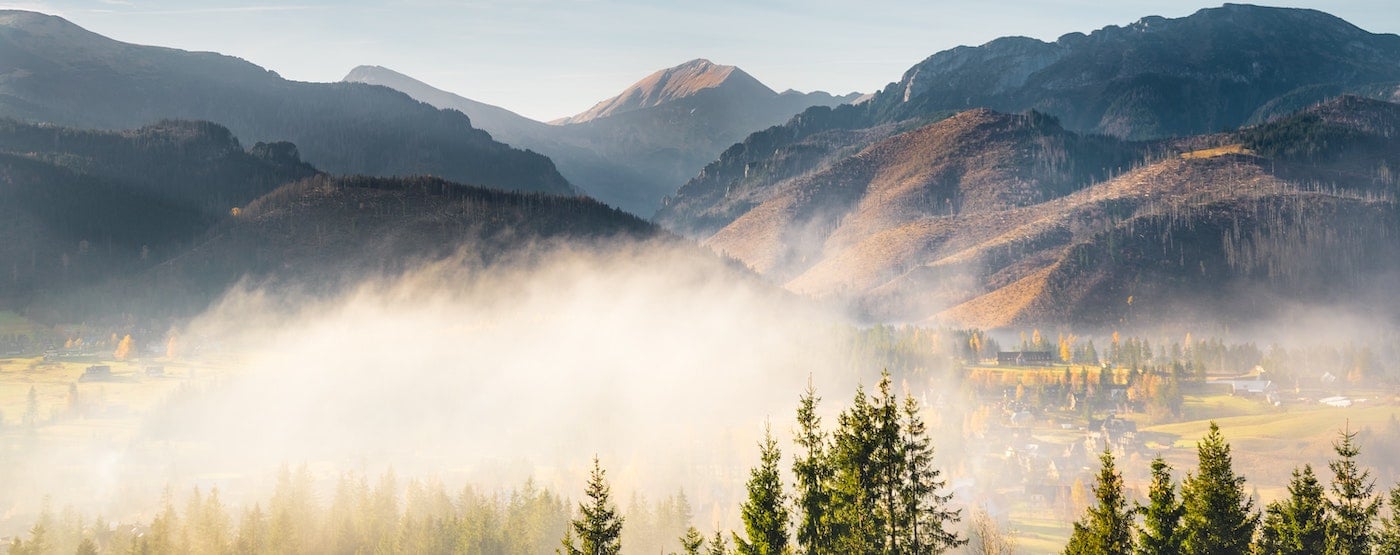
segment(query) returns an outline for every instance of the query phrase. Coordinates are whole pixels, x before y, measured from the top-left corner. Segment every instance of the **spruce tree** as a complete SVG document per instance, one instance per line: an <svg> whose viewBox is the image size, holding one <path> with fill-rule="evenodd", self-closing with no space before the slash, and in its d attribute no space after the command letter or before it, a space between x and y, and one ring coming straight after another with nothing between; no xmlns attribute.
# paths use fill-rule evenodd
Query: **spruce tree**
<svg viewBox="0 0 1400 555"><path fill-rule="evenodd" d="M1101 468L1094 487L1095 503L1088 508L1084 517L1073 525L1073 531L1065 551L1066 555L1130 555L1133 551L1132 529L1135 511L1128 506L1121 474L1116 470L1111 450L1106 448L1100 456Z"/></svg>
<svg viewBox="0 0 1400 555"><path fill-rule="evenodd" d="M1382 520L1382 525L1376 537L1376 555L1400 555L1400 485L1396 485L1388 492L1388 502L1390 506L1390 517Z"/></svg>
<svg viewBox="0 0 1400 555"><path fill-rule="evenodd" d="M903 444L905 471L900 493L906 531L902 546L904 552L917 554L938 553L968 543L957 532L948 529L961 519L961 511L947 508L952 496L940 493L946 482L941 477L941 472L932 465L933 449L926 434L926 427L919 414L920 404L913 397L906 395L904 406Z"/></svg>
<svg viewBox="0 0 1400 555"><path fill-rule="evenodd" d="M1137 555L1175 555L1181 552L1182 535L1180 525L1184 509L1176 494L1176 486L1172 479L1171 468L1159 455L1151 462L1151 482L1148 493L1149 503L1146 507L1139 509L1144 518L1139 528L1136 550Z"/></svg>
<svg viewBox="0 0 1400 555"><path fill-rule="evenodd" d="M1271 503L1266 509L1259 539L1255 551L1261 555L1303 555L1323 553L1326 544L1327 512L1328 507L1323 488L1316 478L1310 465L1305 465L1301 470L1295 469L1288 488L1289 494L1288 498Z"/></svg>
<svg viewBox="0 0 1400 555"><path fill-rule="evenodd" d="M748 540L736 536L735 541L737 552L742 555L781 555L788 547L788 513L779 470L781 454L769 428L765 427L765 436L760 445L760 465L752 470L747 484L748 498L741 506L741 514Z"/></svg>
<svg viewBox="0 0 1400 555"><path fill-rule="evenodd" d="M1260 518L1250 498L1244 491L1245 478L1236 474L1233 469L1229 446L1220 434L1218 425L1212 420L1208 434L1198 443L1198 474L1188 476L1182 487L1184 511L1182 522L1183 541L1182 552L1191 555L1242 555L1249 552L1250 544Z"/></svg>
<svg viewBox="0 0 1400 555"><path fill-rule="evenodd" d="M879 550L883 553L901 553L904 534L911 525L907 520L901 497L901 491L907 467L904 460L905 447L901 429L901 408L892 390L892 378L886 370L877 386L878 396L870 406L875 435L871 461L874 466L872 485L877 512L874 522L878 534Z"/></svg>
<svg viewBox="0 0 1400 555"><path fill-rule="evenodd" d="M878 552L882 538L880 524L877 520L877 492L875 486L877 469L875 449L876 433L873 409L862 387L858 387L852 406L840 414L838 420L839 425L834 435L831 455L832 471L830 514L830 549L824 552L856 555Z"/></svg>
<svg viewBox="0 0 1400 555"><path fill-rule="evenodd" d="M731 553L728 548L727 541L720 530L716 530L710 542L710 546L707 552L707 555L728 555Z"/></svg>
<svg viewBox="0 0 1400 555"><path fill-rule="evenodd" d="M793 472L796 480L794 495L797 513L796 539L802 553L812 555L831 552L829 528L829 511L831 499L829 484L833 474L828 455L826 434L821 430L821 418L815 413L819 399L809 377L808 388L801 398L797 414L798 428L795 435L796 449L794 453Z"/></svg>
<svg viewBox="0 0 1400 555"><path fill-rule="evenodd" d="M85 536L79 544L75 551L75 555L98 555L99 552L96 544L92 538L86 538Z"/></svg>
<svg viewBox="0 0 1400 555"><path fill-rule="evenodd" d="M696 528L692 526L687 529L686 534L679 538L683 555L701 555L701 550L704 543L704 538Z"/></svg>
<svg viewBox="0 0 1400 555"><path fill-rule="evenodd" d="M1341 431L1338 441L1334 442L1334 449L1338 457L1328 464L1334 475L1331 487L1334 498L1330 503L1332 515L1327 528L1326 552L1330 555L1363 555L1371 552L1373 522L1379 511L1380 499L1373 493L1374 483L1369 470L1362 470L1356 460L1359 450L1355 442L1356 432Z"/></svg>
<svg viewBox="0 0 1400 555"><path fill-rule="evenodd" d="M605 479L605 472L601 467L596 456L593 461L593 468L586 488L587 502L579 502L579 517L571 522L572 530L567 532L562 542L564 555L617 555L620 551L620 539L623 526L623 518L617 514L617 508L609 502L610 488ZM577 534L579 542L577 548L574 543L573 534Z"/></svg>

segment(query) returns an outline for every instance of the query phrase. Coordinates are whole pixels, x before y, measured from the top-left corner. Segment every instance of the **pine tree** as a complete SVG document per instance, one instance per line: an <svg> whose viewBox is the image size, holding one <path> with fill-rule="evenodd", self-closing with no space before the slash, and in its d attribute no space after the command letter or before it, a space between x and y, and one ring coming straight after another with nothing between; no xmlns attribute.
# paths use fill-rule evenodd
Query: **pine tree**
<svg viewBox="0 0 1400 555"><path fill-rule="evenodd" d="M83 538L83 539L75 551L75 555L98 555L99 552L96 543L90 538Z"/></svg>
<svg viewBox="0 0 1400 555"><path fill-rule="evenodd" d="M838 428L834 434L831 454L832 470L830 513L830 549L825 552L858 554L878 552L881 538L877 512L875 441L876 433L872 407L863 389L858 387L851 407L839 415Z"/></svg>
<svg viewBox="0 0 1400 555"><path fill-rule="evenodd" d="M29 540L24 547L24 553L31 555L50 555L52 548L50 544L48 527L45 524L45 519L42 519L32 526L29 532L30 536Z"/></svg>
<svg viewBox="0 0 1400 555"><path fill-rule="evenodd" d="M946 483L941 478L941 472L932 465L933 449L926 434L926 427L919 414L920 404L913 397L906 395L904 406L903 444L905 469L900 491L901 509L904 513L903 520L906 524L906 533L902 545L904 552L917 554L937 553L968 543L949 527L961 520L961 510L948 509L947 504L951 501L952 495L939 493Z"/></svg>
<svg viewBox="0 0 1400 555"><path fill-rule="evenodd" d="M1122 476L1116 470L1112 453L1106 448L1100 456L1101 466L1094 488L1095 502L1080 521L1074 524L1073 531L1065 551L1066 555L1127 555L1133 552L1132 528L1135 511L1129 508L1124 492Z"/></svg>
<svg viewBox="0 0 1400 555"><path fill-rule="evenodd" d="M1396 485L1388 492L1388 500L1391 510L1391 514L1389 518L1382 519L1382 526L1376 538L1376 555L1400 555L1400 485Z"/></svg>
<svg viewBox="0 0 1400 555"><path fill-rule="evenodd" d="M871 461L874 466L871 485L877 511L873 522L878 538L880 551L884 553L899 553L902 549L902 537L911 524L907 521L901 498L901 491L906 472L904 441L901 430L901 413L900 406L892 390L892 380L888 371L884 371L877 386L878 396L870 406L875 435Z"/></svg>
<svg viewBox="0 0 1400 555"><path fill-rule="evenodd" d="M788 514L779 469L781 453L769 429L765 426L765 436L760 445L760 465L752 470L747 484L748 498L741 506L741 514L748 540L736 536L735 541L737 552L742 555L781 555L788 547Z"/></svg>
<svg viewBox="0 0 1400 555"><path fill-rule="evenodd" d="M572 520L572 532L567 532L562 542L564 555L616 555L621 551L620 540L623 524L623 518L617 514L617 508L609 502L610 490L605 478L605 473L596 456L593 461L593 467L586 490L588 502L579 502L579 518ZM576 547L573 540L574 532L578 535L580 545Z"/></svg>
<svg viewBox="0 0 1400 555"><path fill-rule="evenodd" d="M830 552L829 513L831 495L829 484L833 474L827 451L827 439L821 428L821 418L815 413L819 399L809 377L808 388L801 398L797 414L798 429L795 435L796 450L794 454L793 471L796 480L794 497L797 513L797 523L796 538L802 553L809 555Z"/></svg>
<svg viewBox="0 0 1400 555"><path fill-rule="evenodd" d="M1149 505L1140 509L1143 518L1138 535L1136 551L1137 555L1175 555L1181 551L1182 536L1180 528L1180 524L1184 509L1176 494L1176 486L1171 477L1171 468L1159 455L1151 462L1151 482L1148 493Z"/></svg>
<svg viewBox="0 0 1400 555"><path fill-rule="evenodd" d="M1198 469L1196 475L1187 477L1182 488L1184 511L1182 522L1183 541L1182 552L1191 555L1242 555L1249 552L1249 547L1260 518L1244 488L1245 478L1234 473L1229 446L1220 434L1218 425L1212 421L1209 432L1198 444Z"/></svg>
<svg viewBox="0 0 1400 555"><path fill-rule="evenodd" d="M1316 478L1310 465L1305 465L1301 470L1295 469L1288 488L1289 497L1272 503L1266 508L1259 541L1256 546L1255 552L1261 555L1304 555L1322 553L1326 546L1327 504L1323 488Z"/></svg>
<svg viewBox="0 0 1400 555"><path fill-rule="evenodd" d="M727 542L721 531L716 530L710 542L710 546L707 552L707 555L730 555Z"/></svg>
<svg viewBox="0 0 1400 555"><path fill-rule="evenodd" d="M1359 450L1355 442L1356 433L1345 430L1340 433L1339 440L1333 444L1338 458L1328 463L1334 475L1331 487L1334 498L1330 503L1332 515L1327 528L1326 553L1334 555L1356 555L1369 554L1371 550L1373 521L1377 517L1381 500L1373 493L1374 483L1369 470L1361 469L1356 460Z"/></svg>
<svg viewBox="0 0 1400 555"><path fill-rule="evenodd" d="M704 538L696 528L692 526L687 529L686 534L680 537L679 539L684 555L701 555L701 550L704 543Z"/></svg>

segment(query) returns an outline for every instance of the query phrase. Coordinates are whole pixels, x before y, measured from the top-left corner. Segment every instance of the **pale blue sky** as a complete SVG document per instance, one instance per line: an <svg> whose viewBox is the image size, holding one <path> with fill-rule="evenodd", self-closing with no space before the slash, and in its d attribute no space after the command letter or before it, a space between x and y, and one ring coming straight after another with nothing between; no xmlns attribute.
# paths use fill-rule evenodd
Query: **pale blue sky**
<svg viewBox="0 0 1400 555"><path fill-rule="evenodd" d="M743 68L774 89L825 90L836 93L873 91L898 78L906 68L935 52L963 44L978 45L1000 36L1021 35L1050 40L1070 31L1086 32L1111 24L1124 25L1147 15L1178 17L1219 3L1173 0L1071 0L983 2L932 0L705 0L701 1L583 0L448 0L242 2L191 0L0 0L0 6L57 14L98 33L129 42L220 52L241 57L296 80L337 81L355 65L372 64L393 68L444 89L544 120L578 113L655 70L699 57ZM1394 0L1337 0L1272 5L1307 6L1333 13L1371 32L1400 33L1400 5Z"/></svg>

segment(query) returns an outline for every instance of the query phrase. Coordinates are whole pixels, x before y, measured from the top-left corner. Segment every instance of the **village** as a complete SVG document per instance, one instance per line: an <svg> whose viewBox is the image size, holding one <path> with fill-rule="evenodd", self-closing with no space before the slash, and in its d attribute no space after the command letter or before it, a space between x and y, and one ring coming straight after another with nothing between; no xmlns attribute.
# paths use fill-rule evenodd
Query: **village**
<svg viewBox="0 0 1400 555"><path fill-rule="evenodd" d="M990 510L1024 526L1020 533L1034 541L1038 534L1047 546L1063 540L1051 519L1072 520L1088 504L1099 455L1107 448L1118 460L1143 462L1161 454L1178 469L1192 468L1196 436L1181 432L1203 428L1209 420L1246 421L1270 434L1259 443L1300 444L1270 430L1266 420L1295 423L1301 419L1310 423L1307 438L1325 436L1348 424L1369 430L1380 441L1400 441L1400 423L1392 424L1396 407L1396 388L1382 383L1354 383L1327 370L1276 377L1259 365L1244 373L1189 372L1178 362L1173 376L1161 376L1146 363L1135 370L1103 361L1093 364L1066 362L1054 350L998 351L964 366L965 388L977 408L970 410L963 424L966 475L956 484L969 494L989 501ZM1144 464L1124 464L1129 491L1145 484ZM1283 460L1298 460L1296 451ZM1397 469L1386 467L1380 471L1393 474Z"/></svg>

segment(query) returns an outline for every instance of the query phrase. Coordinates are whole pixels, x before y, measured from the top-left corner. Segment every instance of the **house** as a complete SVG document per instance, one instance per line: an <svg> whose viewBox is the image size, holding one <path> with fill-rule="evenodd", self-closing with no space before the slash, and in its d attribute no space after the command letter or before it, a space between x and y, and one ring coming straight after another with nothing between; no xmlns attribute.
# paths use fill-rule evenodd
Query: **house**
<svg viewBox="0 0 1400 555"><path fill-rule="evenodd" d="M87 367L83 374L79 377L79 381L85 382L92 381L110 381L112 378L111 367L106 365L96 365Z"/></svg>
<svg viewBox="0 0 1400 555"><path fill-rule="evenodd" d="M1053 353L1049 351L1014 351L1008 352L1004 351L998 353L997 359L1000 366L1013 366L1046 365L1052 364L1055 360Z"/></svg>
<svg viewBox="0 0 1400 555"><path fill-rule="evenodd" d="M1230 385L1232 390L1232 395L1240 396L1244 395L1253 396L1266 396L1277 389L1271 380L1256 380L1220 380L1216 382Z"/></svg>

